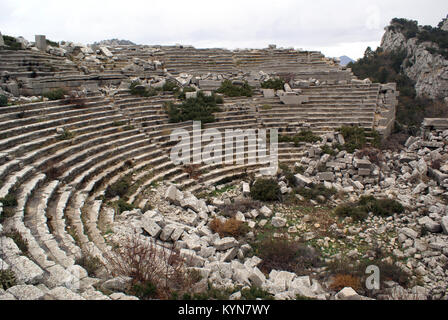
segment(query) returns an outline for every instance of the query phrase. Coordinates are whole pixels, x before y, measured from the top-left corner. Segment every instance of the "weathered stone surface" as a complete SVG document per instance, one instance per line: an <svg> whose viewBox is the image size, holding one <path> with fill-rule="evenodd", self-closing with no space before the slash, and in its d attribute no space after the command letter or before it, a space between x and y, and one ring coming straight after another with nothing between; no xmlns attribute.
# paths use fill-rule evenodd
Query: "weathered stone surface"
<svg viewBox="0 0 448 320"><path fill-rule="evenodd" d="M158 238L162 231L162 229L153 219L148 217L145 212L145 214L142 219L142 228L150 235L155 238Z"/></svg>
<svg viewBox="0 0 448 320"><path fill-rule="evenodd" d="M120 276L106 281L102 284L102 288L107 289L105 290L124 292L127 290L131 282L132 282L132 278Z"/></svg>
<svg viewBox="0 0 448 320"><path fill-rule="evenodd" d="M20 285L9 288L6 292L12 295L18 300L40 300L44 297L45 293L43 291L32 285Z"/></svg>
<svg viewBox="0 0 448 320"><path fill-rule="evenodd" d="M444 216L441 221L441 226L443 230L444 233L447 234L448 234L448 216Z"/></svg>
<svg viewBox="0 0 448 320"><path fill-rule="evenodd" d="M45 294L45 297L50 297L56 300L85 300L85 298L68 289L64 287L56 287Z"/></svg>
<svg viewBox="0 0 448 320"><path fill-rule="evenodd" d="M260 212L264 217L269 218L271 215L272 217L272 210L265 206L263 206L260 210Z"/></svg>
<svg viewBox="0 0 448 320"><path fill-rule="evenodd" d="M283 218L279 217L273 217L271 223L274 227L279 228L285 227L287 222L287 220Z"/></svg>
<svg viewBox="0 0 448 320"><path fill-rule="evenodd" d="M225 238L219 239L214 242L214 246L217 250L222 251L224 251L234 247L238 245L238 242L232 237L227 237Z"/></svg>

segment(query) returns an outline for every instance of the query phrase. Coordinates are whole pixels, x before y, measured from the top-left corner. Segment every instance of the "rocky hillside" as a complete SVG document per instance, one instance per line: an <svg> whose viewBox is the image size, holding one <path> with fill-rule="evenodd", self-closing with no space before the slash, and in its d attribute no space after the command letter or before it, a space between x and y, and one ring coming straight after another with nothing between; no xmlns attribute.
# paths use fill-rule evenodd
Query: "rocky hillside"
<svg viewBox="0 0 448 320"><path fill-rule="evenodd" d="M415 82L415 88L418 96L427 96L433 99L448 97L448 20L444 19L437 27L425 26L419 26L417 21L402 19L393 19L391 23L387 28L381 42L381 48L386 52L397 52L403 50L405 54L405 58L402 63L403 73Z"/></svg>

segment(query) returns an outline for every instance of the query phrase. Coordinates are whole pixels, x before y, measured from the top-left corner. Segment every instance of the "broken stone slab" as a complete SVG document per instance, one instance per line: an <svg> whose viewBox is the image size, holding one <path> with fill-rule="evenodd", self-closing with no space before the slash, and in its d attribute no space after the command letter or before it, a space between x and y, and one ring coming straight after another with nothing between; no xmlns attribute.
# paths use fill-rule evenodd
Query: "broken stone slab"
<svg viewBox="0 0 448 320"><path fill-rule="evenodd" d="M206 260L195 253L195 251L187 249L181 249L180 252L180 257L184 259L188 265L192 266L193 267L200 267L200 268L204 266Z"/></svg>
<svg viewBox="0 0 448 320"><path fill-rule="evenodd" d="M284 94L280 96L280 98L281 102L286 105L293 105L297 106L302 104L308 102L309 100L308 96L291 95L289 93L288 95ZM279 92L280 90L276 91Z"/></svg>
<svg viewBox="0 0 448 320"><path fill-rule="evenodd" d="M243 195L246 196L250 195L250 187L249 183L245 182L244 183L243 181L242 186Z"/></svg>
<svg viewBox="0 0 448 320"><path fill-rule="evenodd" d="M369 169L362 168L358 169L358 175L361 176L370 176L371 172L371 170Z"/></svg>
<svg viewBox="0 0 448 320"><path fill-rule="evenodd" d="M277 228L281 228L286 226L287 220L283 218L279 217L273 217L271 223L272 225Z"/></svg>
<svg viewBox="0 0 448 320"><path fill-rule="evenodd" d="M409 228L405 227L406 228L401 228L399 231L399 233L401 233L405 235L410 238L414 239L418 238L418 233L415 231Z"/></svg>
<svg viewBox="0 0 448 320"><path fill-rule="evenodd" d="M294 176L296 181L297 185L301 187L307 186L311 184L312 184L312 180L300 174L297 174Z"/></svg>
<svg viewBox="0 0 448 320"><path fill-rule="evenodd" d="M270 210L267 206L263 206L260 210L260 212L264 217L268 218L273 215L271 214L273 213L271 209Z"/></svg>
<svg viewBox="0 0 448 320"><path fill-rule="evenodd" d="M441 226L444 233L444 234L448 234L448 216L444 216L441 220Z"/></svg>
<svg viewBox="0 0 448 320"><path fill-rule="evenodd" d="M171 224L165 226L160 234L160 238L162 241L166 241L170 240L170 238L176 228L176 226Z"/></svg>
<svg viewBox="0 0 448 320"><path fill-rule="evenodd" d="M233 260L237 256L238 252L238 248L235 247L230 249L226 252L225 252L222 258L222 261L225 262L229 262Z"/></svg>
<svg viewBox="0 0 448 320"><path fill-rule="evenodd" d="M275 98L275 90L273 89L262 89L264 98Z"/></svg>
<svg viewBox="0 0 448 320"><path fill-rule="evenodd" d="M426 229L427 230L432 233L438 233L442 232L442 228L440 224L436 222L429 217L426 216L418 220L419 224L424 225Z"/></svg>
<svg viewBox="0 0 448 320"><path fill-rule="evenodd" d="M219 239L214 242L214 247L219 251L224 251L234 247L238 245L238 243L235 238L231 237L227 237L225 238Z"/></svg>
<svg viewBox="0 0 448 320"><path fill-rule="evenodd" d="M113 55L107 47L101 46L103 47L100 47L101 52L107 57L110 58L114 57L113 56Z"/></svg>
<svg viewBox="0 0 448 320"><path fill-rule="evenodd" d="M363 159L359 159L355 158L353 161L355 168L362 169L370 169L371 167L371 162L369 160Z"/></svg>
<svg viewBox="0 0 448 320"><path fill-rule="evenodd" d="M166 191L165 195L165 199L172 203L176 205L180 205L180 202L183 200L184 196L182 192L177 189L174 185L171 185Z"/></svg>
<svg viewBox="0 0 448 320"><path fill-rule="evenodd" d="M154 219L150 218L147 217L145 212L145 215L143 215L142 222L142 227L151 237L158 238L162 231L162 228L156 223Z"/></svg>
<svg viewBox="0 0 448 320"><path fill-rule="evenodd" d="M334 182L335 177L333 172L319 172L317 175L317 179L321 181L327 181Z"/></svg>

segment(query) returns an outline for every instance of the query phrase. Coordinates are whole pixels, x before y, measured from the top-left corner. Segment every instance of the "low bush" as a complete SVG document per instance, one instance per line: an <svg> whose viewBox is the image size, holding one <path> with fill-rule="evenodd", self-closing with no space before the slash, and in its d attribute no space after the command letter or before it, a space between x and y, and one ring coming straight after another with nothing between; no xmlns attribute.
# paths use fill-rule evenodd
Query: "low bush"
<svg viewBox="0 0 448 320"><path fill-rule="evenodd" d="M193 120L202 122L202 124L214 122L215 118L213 114L214 112L218 112L221 110L217 105L219 99L214 95L207 97L201 92L198 92L197 97L188 99L180 104L168 103L165 104L165 109L169 117L171 123L176 123Z"/></svg>
<svg viewBox="0 0 448 320"><path fill-rule="evenodd" d="M0 107L3 107L8 105L8 98L4 95L0 95Z"/></svg>
<svg viewBox="0 0 448 320"><path fill-rule="evenodd" d="M295 146L298 147L300 143L315 143L321 141L321 138L315 135L312 131L308 130L303 130L293 136L285 136L283 135L279 136L279 142L290 142L294 143Z"/></svg>
<svg viewBox="0 0 448 320"><path fill-rule="evenodd" d="M47 98L52 101L55 100L59 100L64 99L66 94L66 90L61 88L57 89L55 89L43 94L43 96Z"/></svg>
<svg viewBox="0 0 448 320"><path fill-rule="evenodd" d="M22 45L21 43L17 41L17 39L11 36L3 35L3 39L5 44L5 48L9 50L22 50Z"/></svg>
<svg viewBox="0 0 448 320"><path fill-rule="evenodd" d="M405 209L402 204L395 200L391 199L377 199L372 196L363 196L358 203L359 206L365 207L368 212L371 212L375 215L385 217L390 216L396 213L399 214L403 213Z"/></svg>
<svg viewBox="0 0 448 320"><path fill-rule="evenodd" d="M281 200L281 194L280 187L275 179L257 179L251 187L250 195L254 200L265 201L269 202Z"/></svg>
<svg viewBox="0 0 448 320"><path fill-rule="evenodd" d="M11 269L4 269L6 270L0 269L0 289L4 290L8 290L8 289L17 285L17 282L15 274Z"/></svg>
<svg viewBox="0 0 448 320"><path fill-rule="evenodd" d="M240 96L252 97L253 93L253 90L251 86L245 81L242 85L238 85L234 84L229 80L224 80L221 85L221 87L215 92L221 93L229 97L242 97Z"/></svg>
<svg viewBox="0 0 448 320"><path fill-rule="evenodd" d="M245 223L234 218L227 219L224 223L219 219L216 218L210 222L210 228L213 232L217 233L222 237L231 237L238 238L245 235L248 231L248 227Z"/></svg>
<svg viewBox="0 0 448 320"><path fill-rule="evenodd" d="M258 243L252 244L255 250L255 254L261 258L262 262L260 268L262 271L268 273L273 270L283 270L297 273L298 274L304 274L311 268L320 266L321 264L320 256L315 249L304 244L296 241L279 238L266 238Z"/></svg>
<svg viewBox="0 0 448 320"><path fill-rule="evenodd" d="M13 229L13 230L4 233L3 235L12 239L17 246L24 255L27 255L28 253L28 244L27 240L22 237L22 236L17 230Z"/></svg>
<svg viewBox="0 0 448 320"><path fill-rule="evenodd" d="M338 129L338 130L343 136L345 141L345 145L343 146L342 147L349 152L352 153L357 149L361 149L364 148L367 142L366 136L364 128L362 128L354 126L352 127L348 126L344 126Z"/></svg>
<svg viewBox="0 0 448 320"><path fill-rule="evenodd" d="M286 180L287 180L290 187L292 187L296 186L296 182L295 175L288 166L284 164L280 164L279 167L281 170L281 175L285 176Z"/></svg>
<svg viewBox="0 0 448 320"><path fill-rule="evenodd" d="M125 200L120 198L119 200L114 203L116 207L118 214L120 214L126 211L131 211L135 209L136 208L134 205L130 204L126 201Z"/></svg>
<svg viewBox="0 0 448 320"><path fill-rule="evenodd" d="M136 234L129 236L118 244L112 247L112 250L104 255L107 262L106 267L110 274L115 277L120 276L131 277L132 280L129 293L137 296L142 299L156 298L161 299L167 299L172 298L174 291L178 296L188 292L193 284L194 277L190 277L185 267L185 262L180 256L178 250L168 249L158 245L152 240L144 239L140 236Z"/></svg>
<svg viewBox="0 0 448 320"><path fill-rule="evenodd" d="M261 83L261 88L268 89L282 90L284 89L285 81L277 78L278 79L270 79Z"/></svg>
<svg viewBox="0 0 448 320"><path fill-rule="evenodd" d="M179 87L178 85L175 81L169 80L167 80L163 86L162 89L162 91L167 92L175 92L181 89Z"/></svg>
<svg viewBox="0 0 448 320"><path fill-rule="evenodd" d="M250 288L245 288L241 290L241 295L242 299L247 300L255 300L259 299L264 300L274 300L274 297L268 292L259 287L255 286L251 286Z"/></svg>
<svg viewBox="0 0 448 320"><path fill-rule="evenodd" d="M396 213L399 214L404 212L405 208L398 201L391 199L377 199L372 196L363 196L357 203L353 204L348 204L337 207L335 211L336 215L343 217L351 217L357 221L362 221L367 217L370 212L375 215L385 217L390 216Z"/></svg>
<svg viewBox="0 0 448 320"><path fill-rule="evenodd" d="M96 273L104 266L100 259L97 257L90 254L84 254L74 262L84 268L87 272L89 277L96 277Z"/></svg>
<svg viewBox="0 0 448 320"><path fill-rule="evenodd" d="M121 198L125 196L129 189L131 185L131 179L127 177L119 180L111 185L109 185L105 191L105 195L108 200L117 196Z"/></svg>
<svg viewBox="0 0 448 320"><path fill-rule="evenodd" d="M367 213L363 208L357 206L349 205L339 205L335 210L335 214L339 216L344 218L349 217L356 221L361 221L366 219L368 215L368 211Z"/></svg>
<svg viewBox="0 0 448 320"><path fill-rule="evenodd" d="M330 145L324 145L321 149L322 153L327 154L329 154L331 156L336 156L338 153L334 148L329 146Z"/></svg>
<svg viewBox="0 0 448 320"><path fill-rule="evenodd" d="M0 201L3 205L3 207L14 207L18 204L16 196L12 194L7 194L4 198L0 198Z"/></svg>
<svg viewBox="0 0 448 320"><path fill-rule="evenodd" d="M330 189L326 188L323 184L311 184L310 186L297 188L296 192L308 200L314 200L319 202L322 203L328 200L334 195L338 192L334 188Z"/></svg>
<svg viewBox="0 0 448 320"><path fill-rule="evenodd" d="M75 134L67 129L63 129L65 130L59 135L58 139L61 140L69 140L75 137Z"/></svg>
<svg viewBox="0 0 448 320"><path fill-rule="evenodd" d="M130 93L133 95L144 97L149 97L157 95L158 91L157 89L153 88L147 88L141 85L139 81L132 81L129 88L130 89Z"/></svg>

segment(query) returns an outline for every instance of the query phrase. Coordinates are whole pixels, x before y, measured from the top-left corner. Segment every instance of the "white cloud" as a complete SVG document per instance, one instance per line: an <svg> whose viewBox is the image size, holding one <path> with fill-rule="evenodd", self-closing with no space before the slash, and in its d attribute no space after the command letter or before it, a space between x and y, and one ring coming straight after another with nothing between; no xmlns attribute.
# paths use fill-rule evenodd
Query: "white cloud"
<svg viewBox="0 0 448 320"><path fill-rule="evenodd" d="M416 19L422 24L436 25L448 12L448 4L445 0L409 1L385 1L349 0L337 3L323 0L304 1L284 0L280 1L264 0L229 0L225 1L207 0L183 0L159 1L137 0L119 1L115 0L103 1L81 0L74 1L50 0L2 0L0 4L0 30L4 34L21 35L32 41L35 34L46 34L47 38L58 41L65 40L87 43L110 38L128 39L141 44L170 44L179 43L190 44L200 47L214 46L231 48L244 47L265 47L272 42L280 46L319 50L330 56L335 56L344 54L356 58L361 57L367 45L374 47L379 45L384 28L393 17L402 17Z"/></svg>

